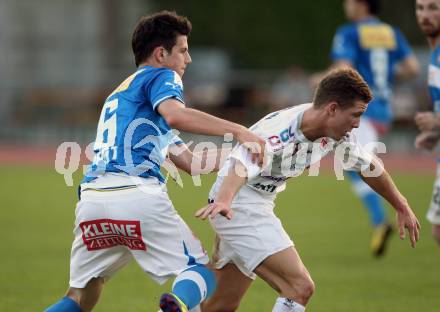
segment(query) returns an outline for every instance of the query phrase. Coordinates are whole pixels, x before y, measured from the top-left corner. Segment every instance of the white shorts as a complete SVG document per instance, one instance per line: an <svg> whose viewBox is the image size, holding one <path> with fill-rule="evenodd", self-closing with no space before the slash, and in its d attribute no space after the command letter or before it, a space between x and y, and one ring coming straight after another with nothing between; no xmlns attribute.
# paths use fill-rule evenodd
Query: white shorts
<svg viewBox="0 0 440 312"><path fill-rule="evenodd" d="M437 167L437 172L436 179L434 185L432 197L429 210L428 210L427 214L427 218L431 223L436 225L440 225L440 164L438 164Z"/></svg>
<svg viewBox="0 0 440 312"><path fill-rule="evenodd" d="M294 245L288 234L285 231L279 219L273 212L274 206L274 202L251 203L247 204L241 201L238 203L233 203L232 207L234 214L232 219L228 220L222 216L217 216L211 220L211 224L217 234L218 238L212 258L215 268L220 269L230 262L234 263L242 273L254 280L256 276L253 271L267 257Z"/></svg>
<svg viewBox="0 0 440 312"><path fill-rule="evenodd" d="M365 151L370 153L374 152L377 146L376 142L378 142L379 138L378 132L371 121L366 117L361 118L359 127L352 130L352 132L355 136L360 144L364 149Z"/></svg>
<svg viewBox="0 0 440 312"><path fill-rule="evenodd" d="M146 179L143 186L119 190L106 191L86 190L81 192L81 199L76 206L76 217L74 233L75 237L72 247L70 269L70 287L84 288L90 279L97 277L110 278L113 274L124 266L133 258L152 279L161 284L171 277L175 276L195 262L205 264L209 261L207 254L201 244L175 210L166 191L155 178ZM142 188L149 188L147 193Z"/></svg>

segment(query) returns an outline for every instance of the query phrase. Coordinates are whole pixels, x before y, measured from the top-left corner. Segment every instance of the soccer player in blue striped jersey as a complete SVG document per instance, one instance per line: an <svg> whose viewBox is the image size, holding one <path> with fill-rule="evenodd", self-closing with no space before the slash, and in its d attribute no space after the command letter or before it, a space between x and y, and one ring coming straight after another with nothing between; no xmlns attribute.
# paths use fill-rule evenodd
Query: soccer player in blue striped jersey
<svg viewBox="0 0 440 312"><path fill-rule="evenodd" d="M372 90L374 98L362 118L360 126L354 132L362 145L378 141L388 130L393 118L393 114L391 109L392 91L395 75L401 78L410 78L418 74L418 63L407 42L400 30L380 20L377 16L379 9L379 0L344 0L344 6L345 14L350 22L338 28L334 37L331 55L333 62L331 69L349 66L355 68L366 81ZM392 227L387 219L383 202L379 195L375 192L354 172L346 172L352 183L353 189L369 212L370 220L373 227L373 233L371 241L371 250L374 256L380 256L384 254L387 241L392 231ZM317 74L312 79L314 84L321 78L323 74ZM373 144L369 144L371 152L376 148Z"/></svg>
<svg viewBox="0 0 440 312"><path fill-rule="evenodd" d="M161 284L171 277L176 277L171 292L162 295L159 305L162 311L185 312L195 308L215 290L215 276L205 265L209 260L200 242L177 213L168 197L160 169L167 156L179 168L191 174L199 174L203 170L191 166L194 156L178 137L173 134L172 128L208 135L222 135L229 133L252 149L255 161L262 164L265 141L244 127L186 107L184 101L182 77L186 68L191 62L187 39L191 30L191 24L188 19L173 12L164 11L142 18L139 22L131 39L137 70L118 86L106 99L99 120L94 148L94 159L80 186L80 200L77 205L74 234L75 238L72 246L69 288L65 297L45 311L50 312L84 312L91 311L97 302L105 281L128 263L133 258L152 279Z"/></svg>
<svg viewBox="0 0 440 312"><path fill-rule="evenodd" d="M427 39L431 49L431 54L428 72L429 72L428 82L429 90L433 106L433 111L429 112L420 112L416 114L415 120L421 132L416 139L415 147L431 150L436 146L440 138L440 0L416 0L416 14L419 26ZM434 187L433 195L427 217L432 224L432 233L435 240L440 246L440 170L437 170L437 175ZM440 159L438 159L438 168L440 168Z"/></svg>

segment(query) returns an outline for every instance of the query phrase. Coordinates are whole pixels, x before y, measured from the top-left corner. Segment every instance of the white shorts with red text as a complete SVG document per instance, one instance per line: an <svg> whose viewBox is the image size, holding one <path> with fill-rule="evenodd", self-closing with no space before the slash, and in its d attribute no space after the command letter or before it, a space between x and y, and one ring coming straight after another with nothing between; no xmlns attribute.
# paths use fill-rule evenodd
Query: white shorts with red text
<svg viewBox="0 0 440 312"><path fill-rule="evenodd" d="M84 288L90 279L100 277L107 279L124 266L133 258L149 276L157 282L162 284L169 278L175 276L188 267L196 263L206 264L209 260L206 252L201 244L175 210L166 192L156 179L149 179L144 185L126 189L101 191L93 190L83 190L76 208L76 217L74 233L75 238L72 246L70 272L70 287Z"/></svg>

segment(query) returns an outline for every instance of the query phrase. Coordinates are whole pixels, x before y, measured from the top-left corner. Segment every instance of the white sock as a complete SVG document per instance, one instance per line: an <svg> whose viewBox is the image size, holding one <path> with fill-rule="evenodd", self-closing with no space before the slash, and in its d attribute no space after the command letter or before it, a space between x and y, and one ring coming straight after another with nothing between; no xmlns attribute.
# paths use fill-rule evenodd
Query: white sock
<svg viewBox="0 0 440 312"><path fill-rule="evenodd" d="M290 299L279 297L277 299L272 311L273 312L303 312L305 311L305 307L298 303Z"/></svg>

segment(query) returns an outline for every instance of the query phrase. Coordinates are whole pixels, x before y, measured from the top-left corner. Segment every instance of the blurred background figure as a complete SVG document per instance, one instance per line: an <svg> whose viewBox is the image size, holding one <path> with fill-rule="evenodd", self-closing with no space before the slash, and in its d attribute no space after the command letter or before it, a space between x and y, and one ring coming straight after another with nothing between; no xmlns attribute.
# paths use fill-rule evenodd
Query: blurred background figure
<svg viewBox="0 0 440 312"><path fill-rule="evenodd" d="M271 111L279 110L294 105L311 102L312 98L308 82L308 77L303 69L297 65L292 65L278 78L274 82L270 94L269 102Z"/></svg>
<svg viewBox="0 0 440 312"><path fill-rule="evenodd" d="M377 142L387 132L393 117L391 108L392 92L395 76L405 79L415 77L419 72L419 65L406 39L399 29L381 21L378 17L380 5L380 0L345 0L343 6L346 17L349 23L339 27L334 37L331 55L333 63L330 69L350 66L358 70L373 91L374 96L361 120L359 128L353 131L363 146L369 143ZM380 196L369 187L356 172L346 172L347 176L351 179L353 189L368 211L373 229L373 233L371 241L371 250L374 256L381 256L385 252L387 241L392 232L392 226L386 215L384 204ZM322 73L311 76L312 84L316 84L321 79ZM373 153L377 147L370 144L368 150Z"/></svg>
<svg viewBox="0 0 440 312"><path fill-rule="evenodd" d="M431 55L429 69L428 85L433 106L433 111L429 111L417 113L415 120L421 132L417 137L415 143L416 147L432 151L437 144L440 138L440 43L440 0L416 0L416 14L419 26L421 30L425 35L431 49ZM427 217L432 224L432 235L440 246L440 163L437 163L438 169L431 202Z"/></svg>

